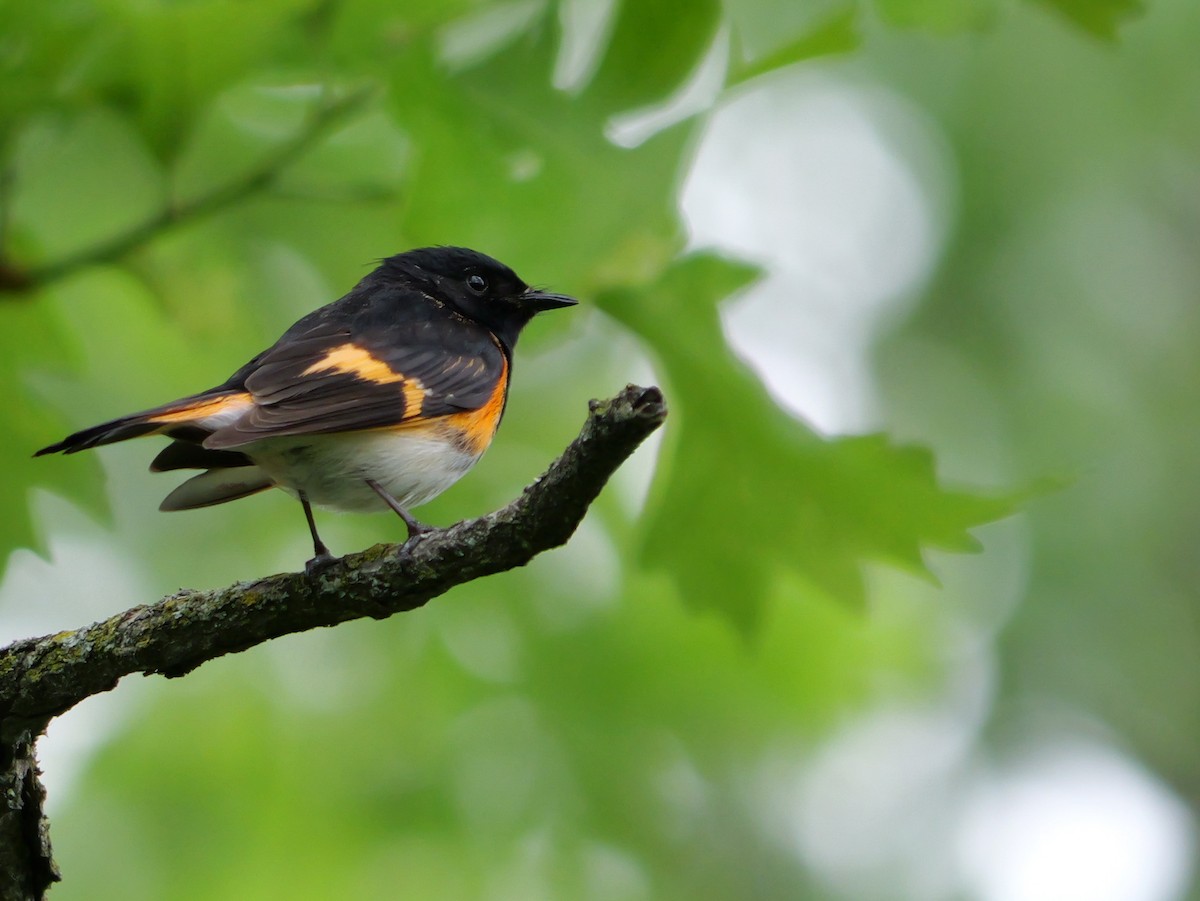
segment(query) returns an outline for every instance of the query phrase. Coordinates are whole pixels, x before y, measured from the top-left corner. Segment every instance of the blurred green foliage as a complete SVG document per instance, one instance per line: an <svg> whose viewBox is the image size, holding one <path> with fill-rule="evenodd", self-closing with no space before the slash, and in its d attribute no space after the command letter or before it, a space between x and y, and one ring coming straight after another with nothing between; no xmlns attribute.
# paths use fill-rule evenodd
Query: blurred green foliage
<svg viewBox="0 0 1200 901"><path fill-rule="evenodd" d="M724 346L716 305L752 280L754 270L713 257L693 255L679 260L639 293L609 291L599 301L654 348L669 379L679 460L664 483L645 521L644 561L669 573L679 585L681 596L696 608L716 608L748 628L756 626L760 606L746 601L765 596L781 570L790 568L829 596L858 607L865 600L861 566L865 559L882 560L923 573L922 544L960 550L975 549L964 529L1008 513L1009 503L938 489L931 454L916 448L895 448L878 436L823 440L800 422L782 415L756 378ZM712 588L723 584L738 586L730 595ZM688 523L687 540L680 541L680 523Z"/></svg>
<svg viewBox="0 0 1200 901"><path fill-rule="evenodd" d="M927 304L882 345L878 360L895 429L969 455L980 406L960 419L946 414L962 385L929 346L966 353L1015 433L1011 482L1076 467L1087 455L1044 453L1031 434L1100 428L1071 397L1053 397L1054 359L1073 331L1051 302L1009 308L1010 284L1033 290L1020 266L1055 272L1058 233L1021 230L1044 211L1054 181L1122 127L1073 105L1080 95L1101 104L1099 45L1140 8L1128 0L1042 0L1015 7L991 2L614 2L593 63L575 83L555 87L565 8L549 1L310 0L0 3L0 282L31 287L0 294L0 388L6 392L0 554L80 536L103 543L150 594L250 577L304 560L306 535L296 504L274 495L167 520L152 511L170 485L144 472L150 449L136 443L66 460L29 460L28 453L68 430L216 383L303 313L341 294L379 257L428 242L473 245L509 263L526 278L583 297L588 308L533 325L519 350L510 409L497 443L470 478L424 511L430 522L449 522L503 504L574 435L586 401L654 372L674 409L661 445L645 448L601 499L573 544L522 570L470 585L412 615L296 637L207 665L181 682L120 689L138 698L53 818L64 881L55 898L823 898L779 818L763 773L775 760L801 758L839 723L883 697L921 695L945 679L943 613L878 575L877 562L924 576L928 550L973 548L969 529L1009 513L1012 500L941 486L931 452L874 435L827 439L781 409L725 341L718 308L757 279L755 266L688 249L677 196L710 109L806 60L840 54L931 110L962 166L963 216ZM1072 543L1079 515L1098 532L1109 518L1068 496L1033 526L1039 552L1072 565L1034 580L1039 598L1069 585L1076 601L1104 586L1104 567L1080 561L1104 542ZM1091 668L1061 663L1048 683L1119 722L1180 785L1196 777L1176 742L1152 737L1121 679L1089 683ZM614 116L670 100L716 44L731 48L724 86L703 110L629 148L608 139ZM1012 666L1033 673L1066 642L1086 642L1047 598L1007 636ZM397 535L388 519L326 519L335 552ZM1150 607L1172 622L1191 594L1168 567L1139 575L1179 602ZM1170 718L1171 672L1128 661ZM87 573L62 608L77 618L115 612L87 606ZM1135 84L1124 122L1167 121L1137 107L1153 88ZM114 522L110 537L33 485ZM1079 67L1049 91L1037 79L1063 57ZM1094 653L1117 657L1115 622ZM958 467L982 482L996 473Z"/></svg>

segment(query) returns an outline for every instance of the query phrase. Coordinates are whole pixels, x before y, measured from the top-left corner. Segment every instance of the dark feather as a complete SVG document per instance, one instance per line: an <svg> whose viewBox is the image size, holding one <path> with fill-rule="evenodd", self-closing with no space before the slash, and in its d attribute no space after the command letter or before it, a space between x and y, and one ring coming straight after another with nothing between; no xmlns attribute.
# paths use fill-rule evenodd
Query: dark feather
<svg viewBox="0 0 1200 901"><path fill-rule="evenodd" d="M234 449L264 438L341 432L396 426L408 421L476 409L488 401L500 379L507 378L506 352L492 334L484 327L438 305L419 306L419 317L410 310L408 319L381 320L378 302L349 324L317 324L285 338L257 359L240 386L251 393L256 405L236 422L220 429L203 442L206 450ZM360 373L320 367L339 347L369 355L378 370L374 379ZM406 387L421 403L411 406L406 397Z"/></svg>
<svg viewBox="0 0 1200 901"><path fill-rule="evenodd" d="M192 477L173 490L161 503L159 509L166 512L201 508L242 498L274 486L274 481L255 466L242 468L211 470Z"/></svg>
<svg viewBox="0 0 1200 901"><path fill-rule="evenodd" d="M252 461L241 453L229 451L209 450L190 440L176 440L161 451L150 464L150 471L160 472L184 469L224 469L242 467L252 465Z"/></svg>
<svg viewBox="0 0 1200 901"><path fill-rule="evenodd" d="M157 430L158 426L143 419L141 414L135 414L85 429L68 436L61 441L36 451L34 457L59 452L71 454L87 449L147 434Z"/></svg>
<svg viewBox="0 0 1200 901"><path fill-rule="evenodd" d="M184 424L168 427L154 421L155 417L207 401L229 392L220 387L146 410L131 414L76 432L57 443L38 450L34 456L61 452L71 454L87 449L167 430L173 437L185 438L188 430L200 433L200 441L209 433Z"/></svg>

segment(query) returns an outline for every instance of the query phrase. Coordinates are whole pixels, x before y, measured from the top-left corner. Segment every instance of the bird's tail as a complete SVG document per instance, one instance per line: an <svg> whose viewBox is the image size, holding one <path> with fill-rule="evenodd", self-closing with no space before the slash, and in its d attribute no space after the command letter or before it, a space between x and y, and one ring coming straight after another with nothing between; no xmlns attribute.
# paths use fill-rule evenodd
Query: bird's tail
<svg viewBox="0 0 1200 901"><path fill-rule="evenodd" d="M35 456L61 452L67 454L144 435L163 434L176 439L156 457L151 466L152 471L203 469L208 470L191 478L172 491L160 506L161 510L185 510L226 502L273 487L274 481L241 453L205 449L201 442L216 429L233 422L253 404L248 394L238 391L214 391L182 399L159 407L122 417L84 429L36 452Z"/></svg>
<svg viewBox="0 0 1200 901"><path fill-rule="evenodd" d="M35 457L60 452L68 454L74 453L90 448L152 433L158 430L159 426L142 414L134 414L78 431L58 442L36 451Z"/></svg>
<svg viewBox="0 0 1200 901"><path fill-rule="evenodd" d="M38 450L34 456L40 456L59 452L69 454L95 447L146 435L166 433L173 436L209 432L232 421L242 414L252 402L245 392L235 391L195 395L158 407L125 416L78 431L58 442Z"/></svg>

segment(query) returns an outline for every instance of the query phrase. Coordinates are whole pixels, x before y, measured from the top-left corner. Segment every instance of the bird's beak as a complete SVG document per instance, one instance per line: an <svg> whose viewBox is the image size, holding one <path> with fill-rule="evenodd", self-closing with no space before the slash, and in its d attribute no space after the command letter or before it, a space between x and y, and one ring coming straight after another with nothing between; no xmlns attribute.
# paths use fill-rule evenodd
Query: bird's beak
<svg viewBox="0 0 1200 901"><path fill-rule="evenodd" d="M540 312L577 305L578 301L570 296L542 291L533 289L529 289L520 295L521 305L536 312Z"/></svg>

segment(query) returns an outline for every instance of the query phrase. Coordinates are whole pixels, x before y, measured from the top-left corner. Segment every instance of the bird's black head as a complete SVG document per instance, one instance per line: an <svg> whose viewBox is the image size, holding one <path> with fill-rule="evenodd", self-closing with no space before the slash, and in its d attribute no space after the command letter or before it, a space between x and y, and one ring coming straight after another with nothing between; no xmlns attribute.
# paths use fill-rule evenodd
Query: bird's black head
<svg viewBox="0 0 1200 901"><path fill-rule="evenodd" d="M464 315L487 326L511 349L523 327L539 312L577 304L573 297L532 289L508 267L488 255L462 247L439 246L416 249L383 260L379 271L386 277L398 277L410 281L434 298L449 305Z"/></svg>

